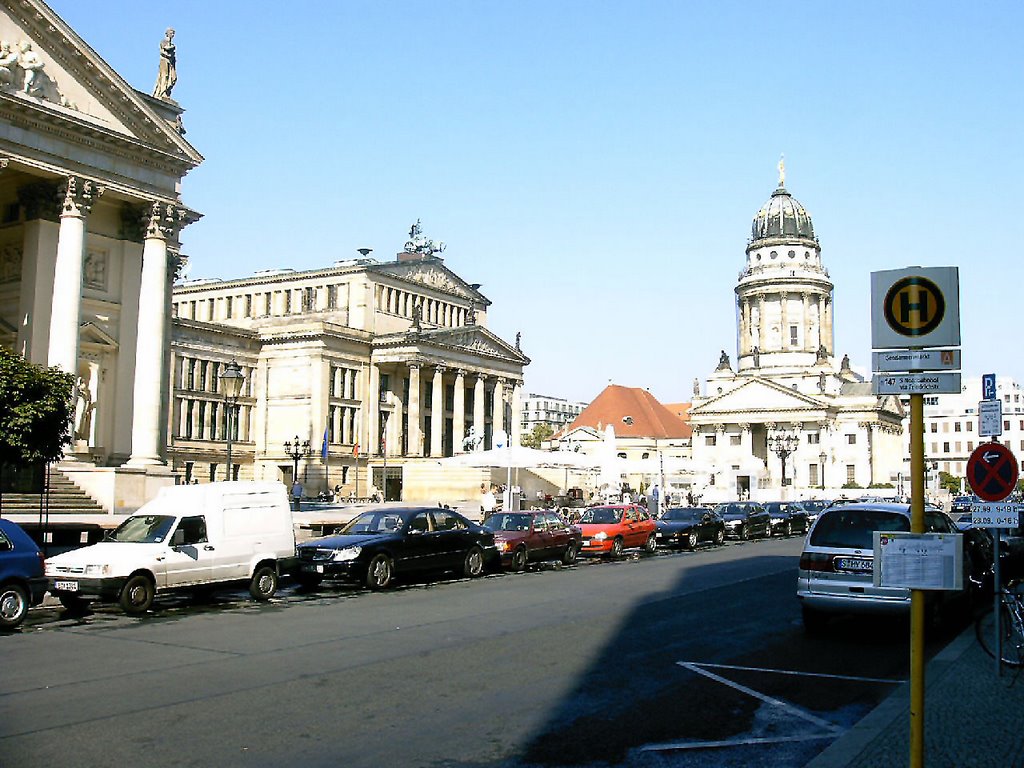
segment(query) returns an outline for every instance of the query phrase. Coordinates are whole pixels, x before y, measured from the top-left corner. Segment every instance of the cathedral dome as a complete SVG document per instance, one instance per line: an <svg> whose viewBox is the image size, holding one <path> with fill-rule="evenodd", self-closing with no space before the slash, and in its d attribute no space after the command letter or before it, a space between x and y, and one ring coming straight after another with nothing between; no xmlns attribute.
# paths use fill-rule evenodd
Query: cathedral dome
<svg viewBox="0 0 1024 768"><path fill-rule="evenodd" d="M754 217L752 225L752 242L767 239L803 239L814 241L815 237L810 213L780 184L770 198Z"/></svg>

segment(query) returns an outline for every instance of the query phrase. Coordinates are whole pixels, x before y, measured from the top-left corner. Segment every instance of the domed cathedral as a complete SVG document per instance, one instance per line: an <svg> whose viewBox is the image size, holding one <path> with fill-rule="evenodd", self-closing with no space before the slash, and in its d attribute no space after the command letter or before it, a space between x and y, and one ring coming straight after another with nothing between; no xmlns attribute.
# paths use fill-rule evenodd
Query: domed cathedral
<svg viewBox="0 0 1024 768"><path fill-rule="evenodd" d="M778 186L754 217L744 263L736 286L737 336L735 369L724 349L713 373L702 383L695 379L691 419L694 458L705 471L708 487L695 490L706 501L746 498L765 500L860 494L855 488L896 486L901 465L902 408L897 398L873 396L870 383L854 371L846 354L836 365L833 328L833 285L821 257L821 249L810 214L785 186L785 166L780 160Z"/></svg>

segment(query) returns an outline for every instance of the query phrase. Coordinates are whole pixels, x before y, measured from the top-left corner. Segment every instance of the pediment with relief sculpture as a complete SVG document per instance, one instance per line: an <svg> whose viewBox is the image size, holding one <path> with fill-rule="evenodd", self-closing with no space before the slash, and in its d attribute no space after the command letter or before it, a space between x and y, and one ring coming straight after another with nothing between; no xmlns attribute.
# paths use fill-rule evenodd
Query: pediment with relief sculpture
<svg viewBox="0 0 1024 768"><path fill-rule="evenodd" d="M464 281L444 265L440 258L425 258L416 260L388 262L374 266L374 271L462 298L476 301L479 306L485 306L491 303L480 292Z"/></svg>

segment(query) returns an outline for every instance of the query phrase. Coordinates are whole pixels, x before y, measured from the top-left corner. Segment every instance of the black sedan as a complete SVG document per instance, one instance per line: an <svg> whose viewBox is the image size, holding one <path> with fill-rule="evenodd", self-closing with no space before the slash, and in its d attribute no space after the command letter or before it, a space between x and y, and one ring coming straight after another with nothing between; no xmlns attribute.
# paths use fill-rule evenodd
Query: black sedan
<svg viewBox="0 0 1024 768"><path fill-rule="evenodd" d="M325 579L360 582L372 589L382 589L390 585L394 578L413 573L451 571L470 577L476 577L498 562L494 534L452 510L432 507L375 508L361 513L335 535L303 543L297 547L299 565L295 576L301 585L312 588Z"/></svg>
<svg viewBox="0 0 1024 768"><path fill-rule="evenodd" d="M789 536L796 532L806 533L809 527L808 512L797 503L776 501L778 502L769 502L764 505L770 517L772 533L776 535Z"/></svg>
<svg viewBox="0 0 1024 768"><path fill-rule="evenodd" d="M754 502L730 502L717 505L714 511L724 519L726 536L738 538L744 540L760 536L769 537L773 534L769 515L763 506Z"/></svg>
<svg viewBox="0 0 1024 768"><path fill-rule="evenodd" d="M669 547L684 546L692 551L700 543L723 544L725 536L725 521L713 511L704 508L690 507L668 508L656 522L657 528L656 535L659 546Z"/></svg>

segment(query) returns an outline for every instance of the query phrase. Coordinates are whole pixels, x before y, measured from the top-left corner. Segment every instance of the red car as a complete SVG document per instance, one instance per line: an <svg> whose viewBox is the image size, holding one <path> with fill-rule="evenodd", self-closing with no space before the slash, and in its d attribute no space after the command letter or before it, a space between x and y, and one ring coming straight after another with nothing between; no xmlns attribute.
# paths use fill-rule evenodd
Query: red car
<svg viewBox="0 0 1024 768"><path fill-rule="evenodd" d="M582 541L581 554L605 554L618 557L627 548L641 548L650 553L657 549L656 524L645 508L630 504L591 507L584 511L576 525L582 532Z"/></svg>
<svg viewBox="0 0 1024 768"><path fill-rule="evenodd" d="M566 566L574 563L578 554L581 536L578 529L565 523L553 510L529 510L525 511L492 514L484 523L484 527L493 532L502 565L518 571L524 570L528 562L559 558Z"/></svg>

